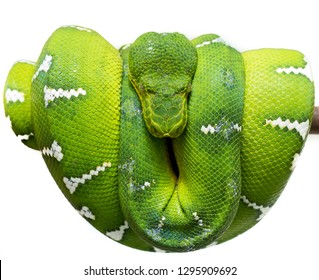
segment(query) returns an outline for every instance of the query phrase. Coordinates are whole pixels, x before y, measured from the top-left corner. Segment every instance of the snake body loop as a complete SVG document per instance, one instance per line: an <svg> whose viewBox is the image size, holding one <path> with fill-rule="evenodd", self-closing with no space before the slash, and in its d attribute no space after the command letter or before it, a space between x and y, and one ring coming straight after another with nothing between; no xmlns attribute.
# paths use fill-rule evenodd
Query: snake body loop
<svg viewBox="0 0 319 280"><path fill-rule="evenodd" d="M131 247L148 251L192 251L229 240L246 231L260 221L277 200L291 175L309 132L314 105L314 87L308 63L303 54L297 51L280 49L262 49L240 53L213 34L204 35L189 41L185 36L178 33L167 34L147 33L141 36L132 44L117 50L93 30L75 26L64 26L55 31L44 46L37 63L18 62L12 67L6 82L4 100L6 115L10 117L14 133L25 136L23 142L29 147L40 150L53 177L63 193L77 211L97 229L114 240Z"/></svg>

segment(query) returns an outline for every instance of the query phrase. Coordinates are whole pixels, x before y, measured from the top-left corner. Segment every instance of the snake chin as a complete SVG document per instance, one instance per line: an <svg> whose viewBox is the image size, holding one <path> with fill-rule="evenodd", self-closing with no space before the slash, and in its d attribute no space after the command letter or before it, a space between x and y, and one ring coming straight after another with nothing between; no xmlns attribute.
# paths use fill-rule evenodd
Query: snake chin
<svg viewBox="0 0 319 280"><path fill-rule="evenodd" d="M171 128L165 123L164 124L159 124L151 120L151 123L146 122L146 124L147 128L151 135L157 138L176 138L180 136L183 132L186 126L186 122L185 121L185 125L182 121L176 124Z"/></svg>
<svg viewBox="0 0 319 280"><path fill-rule="evenodd" d="M177 94L172 96L164 97L160 95L155 95L154 94L140 97L145 124L148 130L154 137L161 138L176 138L182 134L187 124L187 94Z"/></svg>

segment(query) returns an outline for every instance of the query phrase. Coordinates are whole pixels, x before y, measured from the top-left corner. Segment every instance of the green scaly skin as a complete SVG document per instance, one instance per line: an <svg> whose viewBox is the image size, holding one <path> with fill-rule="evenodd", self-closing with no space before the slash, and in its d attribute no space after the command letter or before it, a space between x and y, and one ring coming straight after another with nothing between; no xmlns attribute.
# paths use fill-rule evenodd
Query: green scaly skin
<svg viewBox="0 0 319 280"><path fill-rule="evenodd" d="M190 251L232 239L255 225L275 203L287 182L305 142L312 118L314 103L314 85L307 71L308 63L300 52L290 50L264 49L240 53L223 42L218 35L204 35L190 41L178 33L167 34L147 33L141 36L131 45L117 50L93 30L74 26L66 26L55 31L45 45L37 63L19 62L12 67L5 86L4 101L6 115L10 117L15 134L24 136L23 141L27 146L41 151L48 168L63 193L77 211L97 229L109 237L125 245L145 251Z"/></svg>

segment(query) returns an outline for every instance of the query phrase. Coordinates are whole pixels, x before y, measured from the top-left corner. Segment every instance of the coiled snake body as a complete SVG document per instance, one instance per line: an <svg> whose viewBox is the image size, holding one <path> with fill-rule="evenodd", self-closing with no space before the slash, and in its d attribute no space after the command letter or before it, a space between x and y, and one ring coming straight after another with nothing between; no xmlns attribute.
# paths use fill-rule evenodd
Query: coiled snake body
<svg viewBox="0 0 319 280"><path fill-rule="evenodd" d="M75 26L64 26L55 31L45 45L37 63L21 61L13 66L7 78L4 99L5 109L16 135L24 135L24 143L29 147L40 150L51 173L63 193L77 211L97 229L118 242L140 250L190 251L226 241L246 231L258 222L276 201L287 182L309 131L314 103L314 87L307 60L299 51L278 49L263 49L240 53L228 45L217 35L204 35L190 41L178 33L147 33L141 36L131 45L124 46L118 51L93 30Z"/></svg>

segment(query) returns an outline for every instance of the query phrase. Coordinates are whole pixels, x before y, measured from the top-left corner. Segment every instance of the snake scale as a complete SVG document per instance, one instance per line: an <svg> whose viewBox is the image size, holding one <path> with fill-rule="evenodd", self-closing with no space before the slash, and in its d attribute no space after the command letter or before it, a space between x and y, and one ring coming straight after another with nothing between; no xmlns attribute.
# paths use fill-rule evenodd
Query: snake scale
<svg viewBox="0 0 319 280"><path fill-rule="evenodd" d="M284 49L264 49L239 52L213 33L190 40L180 33L160 33L151 32L141 35L136 41L117 50L94 30L77 26L63 26L55 31L47 41L37 62L17 61L9 72L4 91L5 112L10 118L15 134L21 136L23 143L29 147L40 151L54 179L64 195L77 211L100 232L125 245L142 250L174 252L191 251L227 241L246 231L260 221L277 200L291 175L309 132L314 108L314 86L308 62L301 52Z"/></svg>

